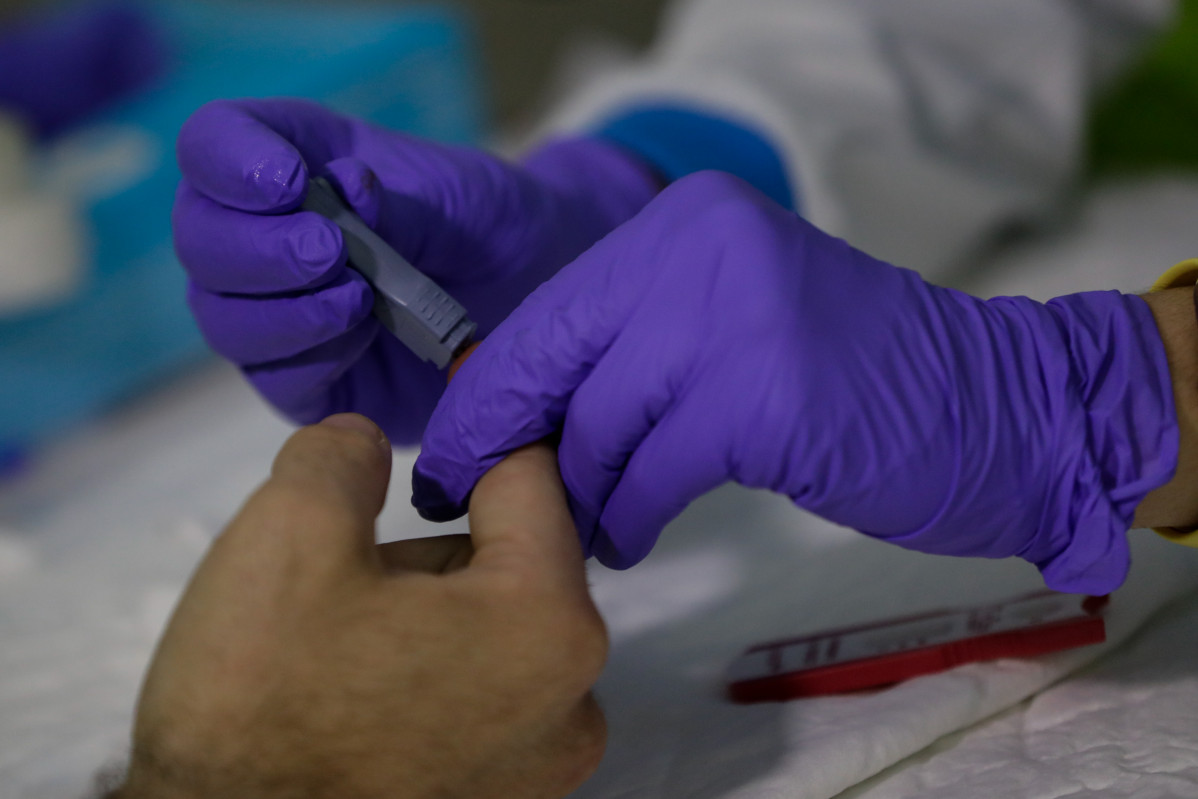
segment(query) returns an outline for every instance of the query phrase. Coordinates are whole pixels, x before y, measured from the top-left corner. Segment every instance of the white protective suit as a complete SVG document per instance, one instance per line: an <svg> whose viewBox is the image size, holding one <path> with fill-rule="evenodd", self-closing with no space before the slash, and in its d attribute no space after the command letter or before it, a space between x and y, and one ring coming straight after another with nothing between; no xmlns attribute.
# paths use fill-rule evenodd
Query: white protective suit
<svg viewBox="0 0 1198 799"><path fill-rule="evenodd" d="M959 266L1005 226L1037 218L1058 205L1081 161L1087 101L1135 55L1139 46L1170 19L1176 5L1169 0L678 0L670 10L659 40L647 60L596 78L553 115L547 128L558 132L588 128L628 107L681 104L740 123L769 139L783 160L807 219L878 257L919 270L934 280Z"/></svg>

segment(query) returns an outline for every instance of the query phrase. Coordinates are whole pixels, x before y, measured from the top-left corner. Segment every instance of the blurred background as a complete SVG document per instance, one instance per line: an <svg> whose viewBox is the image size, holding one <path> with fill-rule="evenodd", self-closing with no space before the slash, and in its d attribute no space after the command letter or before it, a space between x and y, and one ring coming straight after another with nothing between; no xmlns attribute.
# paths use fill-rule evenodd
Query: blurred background
<svg viewBox="0 0 1198 799"><path fill-rule="evenodd" d="M592 43L598 40L631 52L641 51L652 41L665 0L460 0L454 4L465 11L478 35L493 120L499 124L514 124L527 120L538 111L563 56L580 43ZM52 5L56 0L0 0L0 16L13 17L19 11ZM412 6L405 0L358 0L357 4L396 9ZM313 0L292 0L292 5L313 4Z"/></svg>
<svg viewBox="0 0 1198 799"><path fill-rule="evenodd" d="M628 54L640 52L650 45L667 0L462 0L459 5L470 15L478 32L493 119L497 125L518 127L529 123L542 113L554 87L560 85L563 62L570 62L581 48L584 53L589 47L610 48ZM378 5L400 6L396 0L374 0Z"/></svg>

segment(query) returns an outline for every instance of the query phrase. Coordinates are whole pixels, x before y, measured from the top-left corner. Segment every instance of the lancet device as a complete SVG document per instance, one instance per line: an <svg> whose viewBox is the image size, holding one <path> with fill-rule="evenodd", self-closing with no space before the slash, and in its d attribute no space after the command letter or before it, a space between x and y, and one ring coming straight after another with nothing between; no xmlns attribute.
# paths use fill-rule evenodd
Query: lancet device
<svg viewBox="0 0 1198 799"><path fill-rule="evenodd" d="M334 222L342 231L348 254L348 265L363 276L375 291L374 314L388 330L424 361L432 361L439 369L446 369L471 343L478 326L469 319L466 309L432 280L407 261L366 224L342 199L326 179L316 178L309 181L307 197L301 209L318 213Z"/></svg>

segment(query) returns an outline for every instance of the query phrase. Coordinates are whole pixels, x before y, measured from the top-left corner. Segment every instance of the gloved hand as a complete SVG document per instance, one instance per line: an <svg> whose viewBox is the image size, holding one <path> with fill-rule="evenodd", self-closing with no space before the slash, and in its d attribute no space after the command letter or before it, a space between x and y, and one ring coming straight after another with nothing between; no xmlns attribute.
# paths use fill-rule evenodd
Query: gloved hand
<svg viewBox="0 0 1198 799"><path fill-rule="evenodd" d="M44 17L22 18L0 33L0 107L19 113L40 136L51 136L123 95L148 83L162 71L165 60L165 44L143 10L127 2L93 4Z"/></svg>
<svg viewBox="0 0 1198 799"><path fill-rule="evenodd" d="M414 475L414 502L424 515L442 520L458 514L477 479L506 452L560 430L560 464L584 546L611 567L627 567L647 556L664 525L700 494L728 480L783 493L811 512L910 549L953 555L1025 558L1041 568L1049 587L1102 594L1121 583L1129 563L1125 534L1139 500L1169 479L1176 465L1179 440L1166 354L1150 310L1141 298L1108 291L1073 294L1042 304L1026 298L981 299L925 283L918 274L877 261L772 204L740 181L717 173L702 173L674 183L635 217L544 284L486 340L458 374L428 425Z"/></svg>
<svg viewBox="0 0 1198 799"><path fill-rule="evenodd" d="M581 138L549 143L516 167L478 150L435 144L338 115L312 103L290 100L217 101L201 108L184 125L177 145L183 176L173 214L176 250L190 277L189 303L211 347L238 365L264 397L297 423L310 423L336 412L355 411L373 418L396 443L415 443L444 388L445 376L410 353L371 317L372 293L363 278L346 268L341 231L331 222L311 212L288 214L304 201L308 175L326 175L356 211L391 245L461 302L485 335L538 284L644 205L658 189L647 169L608 143Z"/></svg>

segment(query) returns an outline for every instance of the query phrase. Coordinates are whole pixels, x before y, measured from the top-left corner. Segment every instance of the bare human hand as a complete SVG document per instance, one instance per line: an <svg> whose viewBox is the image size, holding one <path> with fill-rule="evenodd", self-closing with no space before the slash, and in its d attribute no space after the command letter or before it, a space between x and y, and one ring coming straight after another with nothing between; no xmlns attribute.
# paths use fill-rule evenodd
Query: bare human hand
<svg viewBox="0 0 1198 799"><path fill-rule="evenodd" d="M588 594L582 557L551 449L540 444L514 453L480 481L472 502L471 535L374 546L374 522L385 498L390 466L389 446L379 429L362 417L342 415L296 433L277 457L272 474L213 545L181 600L154 657L139 701L132 762L122 799L185 797L410 797L560 797L589 777L601 758L607 728L590 690L607 656L606 629Z"/></svg>

